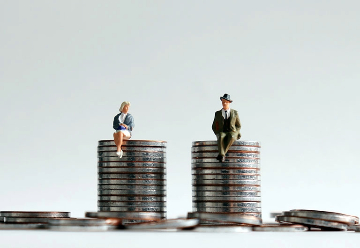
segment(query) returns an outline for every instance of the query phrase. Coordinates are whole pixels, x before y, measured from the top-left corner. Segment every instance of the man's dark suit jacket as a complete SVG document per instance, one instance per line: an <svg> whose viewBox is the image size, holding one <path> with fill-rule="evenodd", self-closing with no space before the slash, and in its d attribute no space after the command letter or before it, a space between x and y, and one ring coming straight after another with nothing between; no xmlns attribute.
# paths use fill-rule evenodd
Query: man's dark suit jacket
<svg viewBox="0 0 360 248"><path fill-rule="evenodd" d="M237 133L237 136L239 140L241 136L240 131L241 125L238 114L236 110L230 109L230 128L231 132L233 132ZM218 110L220 111L216 111L215 114L214 120L212 125L212 129L216 135L220 132L223 132L224 123L224 119L222 115L222 110Z"/></svg>

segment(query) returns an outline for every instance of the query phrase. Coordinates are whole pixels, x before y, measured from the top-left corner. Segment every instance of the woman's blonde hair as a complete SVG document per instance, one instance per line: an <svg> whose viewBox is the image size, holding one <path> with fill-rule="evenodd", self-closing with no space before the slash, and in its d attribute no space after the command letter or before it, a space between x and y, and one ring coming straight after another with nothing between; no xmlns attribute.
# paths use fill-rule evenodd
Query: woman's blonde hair
<svg viewBox="0 0 360 248"><path fill-rule="evenodd" d="M126 101L124 101L121 105L119 111L121 112L126 105L130 105L130 102Z"/></svg>

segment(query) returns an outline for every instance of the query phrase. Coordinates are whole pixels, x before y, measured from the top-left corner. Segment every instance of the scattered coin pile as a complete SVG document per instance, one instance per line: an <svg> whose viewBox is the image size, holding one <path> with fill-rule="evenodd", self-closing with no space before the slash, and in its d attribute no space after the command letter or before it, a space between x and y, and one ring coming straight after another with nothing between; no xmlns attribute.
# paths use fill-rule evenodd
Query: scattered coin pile
<svg viewBox="0 0 360 248"><path fill-rule="evenodd" d="M98 146L98 212L116 212L135 213L142 212L159 214L162 218L166 218L166 142L162 141L132 140L125 141L122 146L123 153L123 157L119 158L116 153L116 147L114 141L110 140L100 140ZM128 219L128 223L141 222L141 220Z"/></svg>
<svg viewBox="0 0 360 248"><path fill-rule="evenodd" d="M47 228L47 224L52 220L57 219L59 220L70 219L70 212L36 212L32 211L28 212L22 211L0 211L0 229L42 229Z"/></svg>
<svg viewBox="0 0 360 248"><path fill-rule="evenodd" d="M280 215L276 216L276 221L282 223L288 223L299 224L307 226L310 228L319 228L322 230L341 230L345 231L354 229L356 232L358 228L354 226L359 223L359 217L355 216L332 212L314 210L294 209L296 210L285 211Z"/></svg>
<svg viewBox="0 0 360 248"><path fill-rule="evenodd" d="M260 173L260 143L255 141L235 141L226 155L225 162L219 162L216 158L218 155L218 150L217 141L195 141L192 146L193 210L194 213L209 213L226 214L230 215L234 218L238 215L250 215L256 217L261 218L261 196ZM212 221L202 221L203 224L212 224Z"/></svg>

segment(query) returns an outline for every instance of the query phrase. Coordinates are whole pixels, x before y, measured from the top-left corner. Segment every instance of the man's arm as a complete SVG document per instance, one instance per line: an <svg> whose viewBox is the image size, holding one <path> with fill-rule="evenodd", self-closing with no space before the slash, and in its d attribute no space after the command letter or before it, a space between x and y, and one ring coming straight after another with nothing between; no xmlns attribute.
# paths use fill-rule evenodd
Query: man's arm
<svg viewBox="0 0 360 248"><path fill-rule="evenodd" d="M216 136L218 134L220 130L218 129L220 129L218 121L216 118L216 113L215 111L214 121L213 119L212 129Z"/></svg>

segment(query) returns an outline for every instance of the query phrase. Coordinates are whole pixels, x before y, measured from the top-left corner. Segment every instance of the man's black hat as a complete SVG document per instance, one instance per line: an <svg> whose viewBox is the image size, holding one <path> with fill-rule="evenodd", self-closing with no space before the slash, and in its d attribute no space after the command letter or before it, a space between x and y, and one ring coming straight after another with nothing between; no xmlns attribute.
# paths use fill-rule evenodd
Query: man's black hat
<svg viewBox="0 0 360 248"><path fill-rule="evenodd" d="M225 93L223 97L220 97L220 101L221 100L223 99L228 101L231 102L233 101L230 99L230 95L226 94Z"/></svg>

